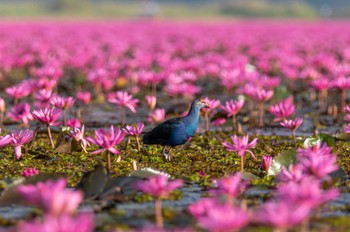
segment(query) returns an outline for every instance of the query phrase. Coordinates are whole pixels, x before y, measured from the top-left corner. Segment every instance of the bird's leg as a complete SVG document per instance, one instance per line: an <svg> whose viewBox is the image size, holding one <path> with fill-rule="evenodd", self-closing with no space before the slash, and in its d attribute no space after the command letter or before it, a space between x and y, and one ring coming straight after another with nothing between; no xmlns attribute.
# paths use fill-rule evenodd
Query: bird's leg
<svg viewBox="0 0 350 232"><path fill-rule="evenodd" d="M165 159L166 160L167 160L166 147L164 144L162 151L162 155L164 155Z"/></svg>
<svg viewBox="0 0 350 232"><path fill-rule="evenodd" d="M168 152L167 158L166 156L167 161L170 161L171 159L171 152L173 148L174 147L171 147Z"/></svg>

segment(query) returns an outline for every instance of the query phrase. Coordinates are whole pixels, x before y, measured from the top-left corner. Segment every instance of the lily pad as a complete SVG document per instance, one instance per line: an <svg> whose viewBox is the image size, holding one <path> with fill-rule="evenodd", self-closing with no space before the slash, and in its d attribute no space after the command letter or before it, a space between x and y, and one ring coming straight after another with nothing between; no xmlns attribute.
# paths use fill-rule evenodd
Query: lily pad
<svg viewBox="0 0 350 232"><path fill-rule="evenodd" d="M350 141L350 133L345 133L341 132L343 133L338 133L334 135L334 138L337 140L346 141Z"/></svg>
<svg viewBox="0 0 350 232"><path fill-rule="evenodd" d="M304 147L309 147L314 146L320 143L323 144L327 144L327 146L334 147L335 143L335 138L331 135L323 133L320 133L320 134L306 138L304 142Z"/></svg>
<svg viewBox="0 0 350 232"><path fill-rule="evenodd" d="M296 150L287 150L289 151L284 151L273 158L273 159L270 166L268 171L268 175L270 175L274 176L280 173L282 169L282 167L288 167L296 162Z"/></svg>

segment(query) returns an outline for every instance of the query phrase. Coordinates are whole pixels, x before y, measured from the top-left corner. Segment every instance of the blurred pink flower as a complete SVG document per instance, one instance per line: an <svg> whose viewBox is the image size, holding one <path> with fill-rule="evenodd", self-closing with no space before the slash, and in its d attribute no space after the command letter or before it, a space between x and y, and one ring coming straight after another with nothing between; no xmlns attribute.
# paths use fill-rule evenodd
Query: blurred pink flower
<svg viewBox="0 0 350 232"><path fill-rule="evenodd" d="M133 96L124 91L117 91L115 94L115 96L111 96L108 98L108 102L115 104L119 107L125 107L127 108L134 113L136 113L136 109L137 103L140 101L137 99L133 99Z"/></svg>
<svg viewBox="0 0 350 232"><path fill-rule="evenodd" d="M303 173L303 169L301 165L300 164L296 164L294 165L290 165L288 168L282 167L282 169L279 175L278 176L278 180L282 182L287 182L291 181L298 182L302 180L304 178L305 174Z"/></svg>
<svg viewBox="0 0 350 232"><path fill-rule="evenodd" d="M216 186L214 189L210 191L214 196L217 196L224 195L231 199L236 197L240 194L246 189L247 185L246 180L245 182L242 178L241 172L240 174L239 172L235 174L227 177L223 177L217 181L216 182Z"/></svg>
<svg viewBox="0 0 350 232"><path fill-rule="evenodd" d="M284 183L279 184L275 193L275 195L283 201L287 202L291 204L300 205L306 205L311 208L315 208L329 201L337 198L340 192L336 189L330 189L326 191L322 191L320 181L312 177L304 176L303 180L298 182L291 181Z"/></svg>
<svg viewBox="0 0 350 232"><path fill-rule="evenodd" d="M55 95L50 98L50 104L57 108L64 110L68 109L69 108L74 104L75 100L73 97L63 97L56 95Z"/></svg>
<svg viewBox="0 0 350 232"><path fill-rule="evenodd" d="M304 221L309 216L311 212L311 208L307 205L301 204L295 204L291 202L285 201L271 201L260 206L258 210L253 215L254 220L263 224L272 226L275 228L282 230L298 225Z"/></svg>
<svg viewBox="0 0 350 232"><path fill-rule="evenodd" d="M0 112L3 113L6 111L6 104L4 99L0 97Z"/></svg>
<svg viewBox="0 0 350 232"><path fill-rule="evenodd" d="M191 206L189 206L189 210L196 220L199 226L204 229L210 231L224 232L229 231L236 231L242 228L247 225L249 221L249 217L248 213L244 210L238 207L233 206L229 204L222 204L218 203L215 199L203 199Z"/></svg>
<svg viewBox="0 0 350 232"><path fill-rule="evenodd" d="M146 180L138 182L135 187L139 190L147 194L157 197L167 197L171 191L172 191L182 186L183 182L183 181L179 179L171 181L169 181L167 176L160 174L153 176L150 177Z"/></svg>
<svg viewBox="0 0 350 232"><path fill-rule="evenodd" d="M275 122L285 120L285 119L293 114L295 110L295 107L293 101L293 97L291 96L282 101L270 107L270 113L274 115L276 117L274 120Z"/></svg>
<svg viewBox="0 0 350 232"><path fill-rule="evenodd" d="M35 168L26 168L22 173L21 171L21 175L26 178L40 174L39 173L39 171Z"/></svg>
<svg viewBox="0 0 350 232"><path fill-rule="evenodd" d="M157 97L152 95L148 95L146 96L145 97L146 101L148 106L151 112L152 111L156 108L155 107L157 102Z"/></svg>
<svg viewBox="0 0 350 232"><path fill-rule="evenodd" d="M32 113L32 114L34 118L42 123L46 124L49 126L56 126L61 124L62 123L56 121L59 120L61 114L61 110L56 108L43 108L45 109L34 110Z"/></svg>
<svg viewBox="0 0 350 232"><path fill-rule="evenodd" d="M119 144L123 140L125 135L123 131L118 128L117 127L114 131L114 128L112 124L109 130L110 131L102 130L104 129L99 129L95 130L95 139L94 139L90 137L87 138L87 141L100 147L101 148L93 152L90 153L92 154L96 154L101 153L106 150L114 154L120 154L120 151L115 148L115 146Z"/></svg>
<svg viewBox="0 0 350 232"><path fill-rule="evenodd" d="M234 144L231 144L227 142L222 143L226 149L228 151L233 152L237 152L240 157L244 156L246 152L250 153L254 159L256 159L255 155L249 149L253 148L256 146L257 142L257 138L253 139L249 144L249 136L247 135L248 136L239 137L235 135L233 135L232 137L231 135L231 139L233 143Z"/></svg>
<svg viewBox="0 0 350 232"><path fill-rule="evenodd" d="M222 109L227 113L227 117L235 116L240 110L244 104L244 100L242 99L240 100L230 100L225 102L225 105L222 105L221 108Z"/></svg>
<svg viewBox="0 0 350 232"><path fill-rule="evenodd" d="M164 121L165 117L165 110L162 108L158 108L153 111L155 112L150 112L148 117L148 121L152 123L155 123L156 124L161 122Z"/></svg>
<svg viewBox="0 0 350 232"><path fill-rule="evenodd" d="M81 123L79 119L77 118L72 118L68 120L67 121L67 126L73 128L77 128L81 127Z"/></svg>
<svg viewBox="0 0 350 232"><path fill-rule="evenodd" d="M288 120L284 119L281 123L280 121L280 125L284 127L285 128L289 129L293 131L297 129L303 122L303 119L301 118L296 118L292 120Z"/></svg>
<svg viewBox="0 0 350 232"><path fill-rule="evenodd" d="M52 90L40 89L40 90L34 93L34 97L36 101L34 103L35 106L40 108L47 107L50 105L50 99L52 95Z"/></svg>
<svg viewBox="0 0 350 232"><path fill-rule="evenodd" d="M0 147L3 147L8 145L12 143L12 136L10 135L6 135L4 136L0 136Z"/></svg>
<svg viewBox="0 0 350 232"><path fill-rule="evenodd" d="M9 96L15 99L15 103L17 103L17 100L24 97L28 96L31 92L31 87L25 86L25 85L21 83L10 87L8 87L5 89L5 93Z"/></svg>
<svg viewBox="0 0 350 232"><path fill-rule="evenodd" d="M29 125L29 121L33 121L33 117L30 111L30 105L27 103L20 103L13 106L10 112L6 115L14 121L22 121L24 125L28 126Z"/></svg>
<svg viewBox="0 0 350 232"><path fill-rule="evenodd" d="M80 215L74 216L65 215L58 217L53 216L49 215L44 215L42 222L37 221L29 222L20 222L17 227L18 231L25 232L83 232L93 232L95 227L94 222L94 218L93 214L81 213Z"/></svg>
<svg viewBox="0 0 350 232"><path fill-rule="evenodd" d="M330 153L328 147L325 145L322 146L318 144L312 148L298 149L297 154L297 158L303 169L304 173L315 176L319 179L326 179L330 178L329 174L335 171L339 168L337 161L336 155Z"/></svg>
<svg viewBox="0 0 350 232"><path fill-rule="evenodd" d="M261 169L266 172L268 172L269 169L273 158L271 157L273 156L265 155L263 157L262 155Z"/></svg>
<svg viewBox="0 0 350 232"><path fill-rule="evenodd" d="M291 120L283 119L282 123L281 121L280 124L280 125L285 128L290 129L292 132L292 137L293 135L294 144L296 141L296 129L303 123L303 119L301 118L296 118Z"/></svg>
<svg viewBox="0 0 350 232"><path fill-rule="evenodd" d="M76 98L80 101L87 105L88 104L90 103L91 99L91 93L87 91L81 91L76 93Z"/></svg>
<svg viewBox="0 0 350 232"><path fill-rule="evenodd" d="M33 139L34 133L33 131L26 129L28 130L13 131L11 134L12 139L12 143L11 143L14 147L16 159L20 159L22 154L21 147L23 145L29 142Z"/></svg>
<svg viewBox="0 0 350 232"><path fill-rule="evenodd" d="M265 102L271 99L273 95L273 91L271 90L267 90L260 88L255 88L255 90L253 93L252 91L251 98L254 100L258 102Z"/></svg>
<svg viewBox="0 0 350 232"><path fill-rule="evenodd" d="M35 185L22 185L17 188L17 190L23 199L28 203L42 208L46 214L56 217L64 215L70 215L76 211L83 198L82 192L65 189L66 185L66 180L60 179L55 181L51 180L44 182L40 182Z"/></svg>
<svg viewBox="0 0 350 232"><path fill-rule="evenodd" d="M218 126L222 125L226 123L226 119L224 118L219 118L215 120L212 122L213 125L217 127Z"/></svg>

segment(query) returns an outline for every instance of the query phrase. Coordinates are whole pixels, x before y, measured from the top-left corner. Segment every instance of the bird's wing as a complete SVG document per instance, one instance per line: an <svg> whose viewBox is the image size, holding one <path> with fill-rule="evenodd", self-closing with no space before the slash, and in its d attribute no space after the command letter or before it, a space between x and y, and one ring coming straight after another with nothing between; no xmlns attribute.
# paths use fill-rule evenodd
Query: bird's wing
<svg viewBox="0 0 350 232"><path fill-rule="evenodd" d="M156 144L165 145L168 141L171 135L171 133L175 128L179 127L183 124L181 120L180 119L182 118L172 118L160 124L150 131L145 134L142 139L144 144Z"/></svg>

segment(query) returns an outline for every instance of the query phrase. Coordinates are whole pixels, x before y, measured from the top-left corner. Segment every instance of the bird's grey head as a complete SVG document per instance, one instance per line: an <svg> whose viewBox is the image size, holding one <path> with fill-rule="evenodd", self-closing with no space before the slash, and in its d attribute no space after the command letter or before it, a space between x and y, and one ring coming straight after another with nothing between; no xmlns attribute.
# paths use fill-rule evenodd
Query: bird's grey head
<svg viewBox="0 0 350 232"><path fill-rule="evenodd" d="M203 99L198 99L194 100L193 104L200 109L205 108L210 108L209 104Z"/></svg>

